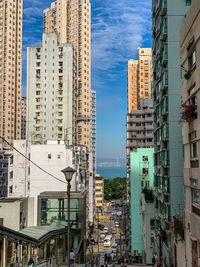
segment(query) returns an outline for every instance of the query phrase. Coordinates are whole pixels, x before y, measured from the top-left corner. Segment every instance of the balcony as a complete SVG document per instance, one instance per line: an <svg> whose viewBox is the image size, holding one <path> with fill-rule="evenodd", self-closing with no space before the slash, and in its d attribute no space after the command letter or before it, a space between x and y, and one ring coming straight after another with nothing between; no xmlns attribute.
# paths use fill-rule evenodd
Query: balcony
<svg viewBox="0 0 200 267"><path fill-rule="evenodd" d="M155 12L156 14L160 11L161 5L161 0L157 0L155 8Z"/></svg>
<svg viewBox="0 0 200 267"><path fill-rule="evenodd" d="M190 164L191 168L199 168L199 160L197 159L198 160L193 159L195 160L190 160Z"/></svg>
<svg viewBox="0 0 200 267"><path fill-rule="evenodd" d="M162 0L160 7L160 14L161 16L165 16L167 13L167 0Z"/></svg>
<svg viewBox="0 0 200 267"><path fill-rule="evenodd" d="M162 78L162 82L160 83L162 83L161 88L162 86L162 90L167 90L168 88L168 72L166 71L164 71Z"/></svg>
<svg viewBox="0 0 200 267"><path fill-rule="evenodd" d="M163 43L164 42L167 40L168 34L167 19L168 18L164 18L161 25L161 30L160 39Z"/></svg>
<svg viewBox="0 0 200 267"><path fill-rule="evenodd" d="M166 66L168 62L168 48L167 44L164 44L161 54L161 65L165 67L166 67Z"/></svg>

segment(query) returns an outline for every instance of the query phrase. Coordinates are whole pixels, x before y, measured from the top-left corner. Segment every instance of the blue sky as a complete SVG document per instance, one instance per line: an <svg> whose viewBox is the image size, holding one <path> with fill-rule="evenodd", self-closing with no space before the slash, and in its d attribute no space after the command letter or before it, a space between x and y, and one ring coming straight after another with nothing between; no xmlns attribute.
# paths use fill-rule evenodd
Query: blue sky
<svg viewBox="0 0 200 267"><path fill-rule="evenodd" d="M151 0L91 0L92 8L92 88L97 92L97 158L125 158L125 142L126 138L125 129L125 121L127 106L127 63L128 59L137 57L137 47L151 47ZM23 44L23 92L25 95L26 81L26 47L30 45L39 43L41 42L43 25L42 12L45 8L49 6L52 0L24 0Z"/></svg>

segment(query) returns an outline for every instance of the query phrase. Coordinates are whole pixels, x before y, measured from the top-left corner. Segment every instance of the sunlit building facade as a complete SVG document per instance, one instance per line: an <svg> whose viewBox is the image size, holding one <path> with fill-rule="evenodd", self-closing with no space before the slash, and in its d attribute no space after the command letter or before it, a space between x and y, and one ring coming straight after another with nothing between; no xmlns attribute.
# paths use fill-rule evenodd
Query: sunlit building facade
<svg viewBox="0 0 200 267"><path fill-rule="evenodd" d="M150 99L151 97L151 89L152 73L151 69L152 67L152 52L151 48L139 48L138 51L138 60L134 60L132 59L128 61L128 112L139 109L140 105L140 99Z"/></svg>
<svg viewBox="0 0 200 267"><path fill-rule="evenodd" d="M13 139L20 139L21 135L21 80L22 58L22 11L23 9L22 4L22 0L11 0L7 1L0 1L0 69L0 136L4 137L8 142L13 143ZM5 142L4 144L6 147L7 145ZM2 141L0 138L0 144Z"/></svg>
<svg viewBox="0 0 200 267"><path fill-rule="evenodd" d="M75 76L74 81L74 107L73 111L75 118L73 122L75 141L76 144L86 145L90 150L91 146L91 121L90 123L91 115L91 9L89 0L82 1L72 0L58 0L53 2L49 8L44 11L44 31L47 35L54 32L58 34L58 39L60 44L65 44L67 43L72 45L74 52L75 61L76 63L74 69Z"/></svg>

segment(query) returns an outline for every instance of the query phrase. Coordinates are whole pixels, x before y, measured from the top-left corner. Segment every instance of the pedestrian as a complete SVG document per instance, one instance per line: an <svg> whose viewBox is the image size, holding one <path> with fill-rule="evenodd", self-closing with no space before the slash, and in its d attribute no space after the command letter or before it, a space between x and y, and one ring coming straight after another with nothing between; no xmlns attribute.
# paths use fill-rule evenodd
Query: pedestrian
<svg viewBox="0 0 200 267"><path fill-rule="evenodd" d="M70 253L70 264L74 264L75 260L75 254L73 250L71 250Z"/></svg>
<svg viewBox="0 0 200 267"><path fill-rule="evenodd" d="M153 257L152 258L152 262L153 266L157 267L155 266L157 266L158 258L157 253L154 253Z"/></svg>
<svg viewBox="0 0 200 267"><path fill-rule="evenodd" d="M26 266L27 267L36 267L36 264L35 264L33 259L31 258L30 258Z"/></svg>

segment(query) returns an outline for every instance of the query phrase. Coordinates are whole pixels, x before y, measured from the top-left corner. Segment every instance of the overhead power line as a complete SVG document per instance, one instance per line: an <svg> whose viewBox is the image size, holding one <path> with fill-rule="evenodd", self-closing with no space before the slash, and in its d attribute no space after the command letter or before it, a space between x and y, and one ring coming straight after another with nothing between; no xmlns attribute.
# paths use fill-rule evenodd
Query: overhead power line
<svg viewBox="0 0 200 267"><path fill-rule="evenodd" d="M22 156L30 162L39 169L50 176L54 179L65 184L67 184L67 183L58 178L52 174L48 172L41 167L33 161L27 157L16 148L5 139L1 136L0 137L0 138L12 148Z"/></svg>

